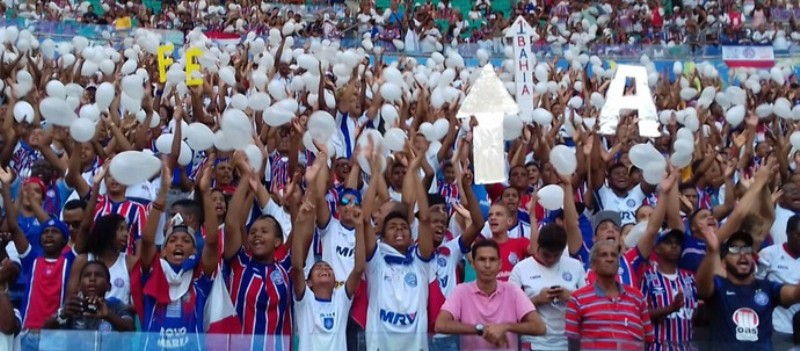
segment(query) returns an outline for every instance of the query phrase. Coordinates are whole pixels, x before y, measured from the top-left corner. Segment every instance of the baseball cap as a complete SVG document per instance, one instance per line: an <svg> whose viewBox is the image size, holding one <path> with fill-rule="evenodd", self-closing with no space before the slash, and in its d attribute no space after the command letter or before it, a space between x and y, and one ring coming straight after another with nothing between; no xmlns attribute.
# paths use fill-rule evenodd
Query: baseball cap
<svg viewBox="0 0 800 351"><path fill-rule="evenodd" d="M70 231L68 226L63 222L55 218L51 218L39 226L39 235L44 232L47 228L54 228L62 233L65 240L69 240Z"/></svg>
<svg viewBox="0 0 800 351"><path fill-rule="evenodd" d="M671 229L667 230L661 231L656 239L656 245L660 244L670 237L677 237L682 246L685 238L685 234L680 230L674 229Z"/></svg>
<svg viewBox="0 0 800 351"><path fill-rule="evenodd" d="M619 212L613 211L604 210L599 212L593 217L592 226L593 231L596 232L598 226L604 222L609 221L613 222L619 228L621 224L621 221Z"/></svg>
<svg viewBox="0 0 800 351"><path fill-rule="evenodd" d="M194 235L191 231L189 227L185 225L178 225L173 227L171 231L165 236L165 238L164 242L166 243L171 235L181 232L184 232L190 235L188 235L192 240L196 248L197 244L196 239Z"/></svg>

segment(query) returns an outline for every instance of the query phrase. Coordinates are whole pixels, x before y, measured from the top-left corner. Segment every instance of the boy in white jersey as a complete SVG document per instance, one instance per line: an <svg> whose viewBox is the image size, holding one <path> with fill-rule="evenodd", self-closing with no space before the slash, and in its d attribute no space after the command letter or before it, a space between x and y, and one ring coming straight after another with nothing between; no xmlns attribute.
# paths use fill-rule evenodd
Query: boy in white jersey
<svg viewBox="0 0 800 351"><path fill-rule="evenodd" d="M784 284L800 284L800 215L792 215L786 223L786 235L787 241L782 245L771 245L758 252L758 267L756 271L756 278ZM772 337L774 349L788 349L792 343L793 329L793 317L800 309L800 304L796 304L787 308L781 307L776 307L773 312L773 326L775 332Z"/></svg>
<svg viewBox="0 0 800 351"><path fill-rule="evenodd" d="M347 350L346 329L353 296L361 283L361 278L366 264L364 248L364 222L361 209L353 207L350 212L356 232L355 263L343 286L338 285L334 269L326 261L318 261L311 267L307 279L303 272L304 258L312 241L314 221L314 208L311 202L305 202L301 206L294 228L292 251L299 254L292 255L292 280L295 297L295 313L298 331L300 351Z"/></svg>
<svg viewBox="0 0 800 351"><path fill-rule="evenodd" d="M428 202L425 190L420 182L415 182L414 186L419 209L419 235L418 244L413 244L409 221L405 213L395 212L389 213L384 220L381 230L381 243L372 235L366 235L365 241L367 261L368 305L366 333L367 349L385 351L428 351L427 334L428 322L427 309L429 284L434 278L430 262L433 257L434 248L430 225ZM409 172L418 170L422 158L421 154L414 158L409 167Z"/></svg>
<svg viewBox="0 0 800 351"><path fill-rule="evenodd" d="M610 211L619 212L622 225L636 222L635 211L641 206L643 201L654 191L655 186L642 182L632 187L630 186L632 181L628 169L621 163L617 163L608 168L607 185L603 182L603 172L598 172L589 180L590 188L594 191L593 195L595 204L594 208L595 212L607 210Z"/></svg>

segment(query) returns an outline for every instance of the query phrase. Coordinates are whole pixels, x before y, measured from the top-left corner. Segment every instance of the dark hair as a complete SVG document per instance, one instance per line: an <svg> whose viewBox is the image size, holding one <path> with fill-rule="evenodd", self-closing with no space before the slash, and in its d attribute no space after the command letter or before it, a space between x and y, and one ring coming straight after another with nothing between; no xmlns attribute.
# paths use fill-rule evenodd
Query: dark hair
<svg viewBox="0 0 800 351"><path fill-rule="evenodd" d="M81 209L85 210L87 206L87 202L83 200L79 199L74 199L65 203L63 210L65 211L70 210Z"/></svg>
<svg viewBox="0 0 800 351"><path fill-rule="evenodd" d="M116 240L115 235L117 229L120 223L126 222L125 218L118 214L109 214L98 218L95 222L89 234L89 239L87 243L87 253L90 253L94 255L99 255L105 251L110 249L114 249L114 245Z"/></svg>
<svg viewBox="0 0 800 351"><path fill-rule="evenodd" d="M537 242L539 248L544 249L550 252L559 252L564 250L567 244L566 231L563 227L553 223L544 225L540 230Z"/></svg>
<svg viewBox="0 0 800 351"><path fill-rule="evenodd" d="M476 252L477 252L479 248L485 247L489 247L494 249L497 252L498 258L500 254L499 246L494 240L488 239L483 239L475 242L471 250L472 259L475 260L476 258Z"/></svg>
<svg viewBox="0 0 800 351"><path fill-rule="evenodd" d="M608 174L612 173L615 169L620 168L627 168L624 164L620 162L617 162L613 164L608 168Z"/></svg>
<svg viewBox="0 0 800 351"><path fill-rule="evenodd" d="M680 184L678 190L679 188L679 192L683 192L683 191L688 189L692 189L696 190L696 187L694 183L690 182L685 182L687 183Z"/></svg>
<svg viewBox="0 0 800 351"><path fill-rule="evenodd" d="M110 271L108 268L102 261L98 260L93 260L95 261L87 261L85 265L82 268L80 273L79 278L81 278L89 267L93 266L98 266L104 274L110 287L111 281Z"/></svg>
<svg viewBox="0 0 800 351"><path fill-rule="evenodd" d="M180 207L186 211L187 211L197 219L198 223L203 223L204 219L203 216L203 212L201 204L197 201L192 199L182 199L176 201L172 204L171 209L176 209L174 208Z"/></svg>
<svg viewBox="0 0 800 351"><path fill-rule="evenodd" d="M407 223L408 223L408 218L407 214L402 211L397 210L393 210L386 215L383 221L383 224L381 230L381 234L385 233L386 225L393 219L401 219Z"/></svg>
<svg viewBox="0 0 800 351"><path fill-rule="evenodd" d="M248 233L253 223L260 220L267 220L273 222L274 226L274 228L277 232L276 234L283 242L283 231L282 227L280 223L275 217L271 215L266 214L260 216L253 221L248 227L247 226Z"/></svg>

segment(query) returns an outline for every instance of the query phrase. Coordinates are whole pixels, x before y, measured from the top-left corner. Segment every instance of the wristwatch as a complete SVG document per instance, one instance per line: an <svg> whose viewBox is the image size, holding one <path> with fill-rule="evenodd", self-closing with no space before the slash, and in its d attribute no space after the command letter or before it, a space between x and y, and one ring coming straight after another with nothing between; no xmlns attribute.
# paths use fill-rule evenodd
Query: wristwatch
<svg viewBox="0 0 800 351"><path fill-rule="evenodd" d="M63 308L59 308L56 315L56 321L59 325L63 326L67 324L68 320L64 316L64 310Z"/></svg>
<svg viewBox="0 0 800 351"><path fill-rule="evenodd" d="M475 327L475 329L477 333L479 336L483 336L485 327L483 324L476 324Z"/></svg>

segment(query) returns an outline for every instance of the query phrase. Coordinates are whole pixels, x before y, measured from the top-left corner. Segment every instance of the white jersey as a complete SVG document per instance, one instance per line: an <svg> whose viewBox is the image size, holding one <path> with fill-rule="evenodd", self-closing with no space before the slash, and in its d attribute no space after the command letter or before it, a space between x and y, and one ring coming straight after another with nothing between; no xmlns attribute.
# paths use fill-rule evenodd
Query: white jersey
<svg viewBox="0 0 800 351"><path fill-rule="evenodd" d="M788 220L791 217L796 213L783 207L779 205L775 205L775 218L771 227L770 231L770 235L772 239L773 244L780 246L780 245L784 244L787 240L786 228Z"/></svg>
<svg viewBox="0 0 800 351"><path fill-rule="evenodd" d="M571 291L574 291L586 285L585 272L583 266L578 260L562 257L558 263L551 267L547 267L541 264L532 257L529 257L515 265L509 277L508 282L521 287L528 297L532 298L540 293L544 289L555 286L559 286ZM566 350L568 346L567 339L565 335L565 316L567 308L566 301L560 301L536 306L536 310L545 322L547 329L546 335L537 337L522 336L523 342L530 342L535 350Z"/></svg>
<svg viewBox="0 0 800 351"><path fill-rule="evenodd" d="M316 298L310 288L306 286L303 298L295 301L295 315L298 334L304 336L299 339L299 351L347 350L346 335L347 323L352 300L348 295L344 286L334 289L330 300L321 300Z"/></svg>
<svg viewBox="0 0 800 351"><path fill-rule="evenodd" d="M428 287L433 277L430 261L420 259L417 246L412 247L408 256L403 255L384 243L379 243L372 257L368 257L367 270L368 292L368 308L366 332L367 350L395 351L428 351L427 335L428 321L427 313Z"/></svg>
<svg viewBox="0 0 800 351"><path fill-rule="evenodd" d="M448 297L457 284L457 272L458 264L469 251L469 247L464 247L461 236L440 244L435 253L435 259L436 265L435 270L435 274L444 297Z"/></svg>
<svg viewBox="0 0 800 351"><path fill-rule="evenodd" d="M522 222L518 220L516 225L508 229L508 236L510 239L523 238L530 239L531 235L531 229L529 225ZM491 239L493 235L492 234L488 221L486 221L480 233L487 239Z"/></svg>
<svg viewBox="0 0 800 351"><path fill-rule="evenodd" d="M326 228L318 228L319 239L322 241L322 260L330 264L334 272L337 281L345 281L354 268L355 232L355 228L346 228L336 219L331 217Z"/></svg>
<svg viewBox="0 0 800 351"><path fill-rule="evenodd" d="M604 185L595 192L595 200L600 210L616 211L620 213L621 223L624 225L630 223L635 225L636 221L635 212L642 204L646 197L639 184L627 192L626 196L621 197L614 193L612 189L608 185Z"/></svg>
<svg viewBox="0 0 800 351"><path fill-rule="evenodd" d="M756 277L760 279L766 279L770 281L785 284L796 284L800 283L800 258L796 257L789 253L784 245L772 245L759 251L759 257ZM800 311L800 304L795 304L787 308L776 306L773 311L773 326L776 331L789 334L793 333L792 319L794 314Z"/></svg>
<svg viewBox="0 0 800 351"><path fill-rule="evenodd" d="M127 305L131 305L131 292L130 275L127 266L127 254L121 252L112 266L108 267L110 275L110 290L105 294L105 299L114 298ZM92 254L87 254L88 261L95 261L98 259Z"/></svg>

